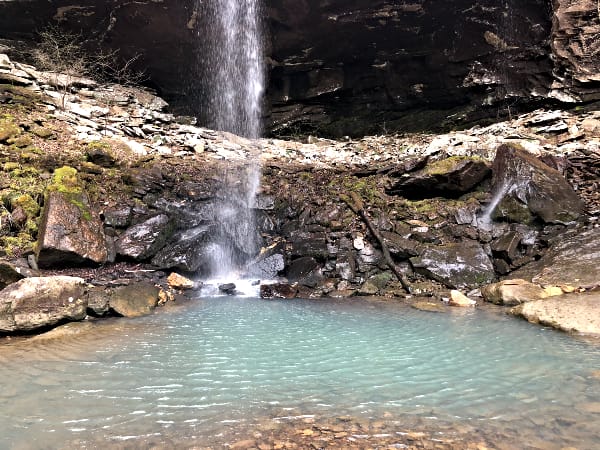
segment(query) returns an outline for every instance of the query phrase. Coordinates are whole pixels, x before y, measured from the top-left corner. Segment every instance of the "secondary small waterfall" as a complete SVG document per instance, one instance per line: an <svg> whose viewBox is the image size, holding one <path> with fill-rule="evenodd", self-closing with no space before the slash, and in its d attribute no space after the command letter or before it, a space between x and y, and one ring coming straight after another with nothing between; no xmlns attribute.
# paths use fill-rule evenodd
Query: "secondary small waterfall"
<svg viewBox="0 0 600 450"><path fill-rule="evenodd" d="M259 0L207 0L196 5L208 18L205 35L198 37L208 41L205 64L206 110L210 125L217 130L226 131L255 140L261 135L262 97L264 86L263 40L261 22L262 8ZM251 151L249 160L240 165L234 161L227 161L224 171L215 206L215 219L217 227L211 252L210 275L213 279L237 278L247 263L258 251L260 244L253 207L260 182L261 171L260 162L260 148L257 143Z"/></svg>

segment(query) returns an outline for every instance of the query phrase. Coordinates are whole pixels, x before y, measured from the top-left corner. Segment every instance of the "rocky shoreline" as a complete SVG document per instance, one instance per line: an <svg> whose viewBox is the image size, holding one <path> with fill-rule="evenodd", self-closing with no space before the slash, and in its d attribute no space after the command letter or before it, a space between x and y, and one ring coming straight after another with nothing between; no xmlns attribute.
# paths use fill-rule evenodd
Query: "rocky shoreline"
<svg viewBox="0 0 600 450"><path fill-rule="evenodd" d="M567 111L537 111L503 122L440 135L419 134L369 137L336 141L311 137L296 142L273 139L250 140L195 126L193 117L177 117L165 111L168 105L150 92L45 73L0 55L0 141L2 210L0 214L0 238L4 254L0 271L0 330L4 333L38 332L68 321L110 315L133 316L151 312L156 306L198 295L195 279L206 273L206 238L214 231L216 202L222 188L218 181L226 177L236 183L236 173L254 162L249 158L260 149L263 175L255 210L264 248L248 269L256 279L277 281L262 286L263 297L321 297L378 296L390 299L421 299L425 308L443 310L450 304L466 306L487 301L517 308L513 311L533 321L570 331L600 334L593 310L597 305L600 195L597 188L600 165L600 112L592 105ZM40 298L39 289L48 290L48 283L56 284L56 293ZM562 310L572 303L585 310L571 314ZM75 277L67 289L57 274ZM173 281L173 272L191 281ZM27 292L40 303L22 300ZM501 279L503 285L488 287ZM144 295L131 296L130 289Z"/></svg>

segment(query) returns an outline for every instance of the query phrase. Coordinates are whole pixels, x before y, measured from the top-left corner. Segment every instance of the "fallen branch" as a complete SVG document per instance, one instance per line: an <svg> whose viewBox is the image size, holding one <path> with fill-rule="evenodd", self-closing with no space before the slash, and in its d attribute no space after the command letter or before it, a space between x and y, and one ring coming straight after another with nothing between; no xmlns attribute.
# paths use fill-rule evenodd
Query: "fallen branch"
<svg viewBox="0 0 600 450"><path fill-rule="evenodd" d="M407 294L412 294L412 289L405 275L398 270L391 256L387 245L379 232L368 216L364 208L364 204L361 197L356 192L351 192L349 197L343 194L339 198L346 203L354 213L358 215L364 222L371 233L378 242L383 253L384 259L387 265L397 278Z"/></svg>

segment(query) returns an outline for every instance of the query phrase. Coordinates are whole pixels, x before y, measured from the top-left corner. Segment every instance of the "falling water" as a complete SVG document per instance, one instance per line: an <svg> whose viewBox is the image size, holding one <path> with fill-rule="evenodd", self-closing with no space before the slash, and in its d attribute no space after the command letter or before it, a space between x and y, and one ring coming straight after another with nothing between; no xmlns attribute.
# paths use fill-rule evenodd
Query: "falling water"
<svg viewBox="0 0 600 450"><path fill-rule="evenodd" d="M486 207L481 213L477 219L477 223L479 228L485 230L491 230L492 226L492 215L497 206L509 191L511 186L507 183L504 183L496 189L496 190L492 195L490 202Z"/></svg>
<svg viewBox="0 0 600 450"><path fill-rule="evenodd" d="M229 132L252 139L257 139L261 134L261 116L262 96L264 88L263 47L260 0L208 0L197 5L208 17L206 35L199 37L209 43L205 61L206 109L210 124L216 129ZM215 206L215 220L218 226L211 253L211 278L233 278L257 252L260 243L253 208L261 174L259 157L260 149L257 142L250 151L250 158L242 165L237 165L232 161L228 161L225 171L222 175Z"/></svg>
<svg viewBox="0 0 600 450"><path fill-rule="evenodd" d="M208 108L215 128L250 138L258 138L261 133L261 107L264 82L260 0L210 0L206 6L210 20L208 33L211 35L200 37L210 41L206 63L210 70L208 85Z"/></svg>

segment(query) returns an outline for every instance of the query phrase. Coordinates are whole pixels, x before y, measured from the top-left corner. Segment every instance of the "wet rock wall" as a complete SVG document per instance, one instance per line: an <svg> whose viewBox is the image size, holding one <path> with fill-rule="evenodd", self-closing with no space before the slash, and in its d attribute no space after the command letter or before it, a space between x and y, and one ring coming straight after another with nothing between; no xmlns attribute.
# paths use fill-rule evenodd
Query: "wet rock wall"
<svg viewBox="0 0 600 450"><path fill-rule="evenodd" d="M598 97L597 36L600 20L595 2L566 0L486 1L457 0L451 3L421 0L411 2L369 1L267 0L264 5L269 86L266 101L265 127L272 133L290 136L310 133L335 136L383 133L392 131L450 127L489 117L503 116L542 101L591 101ZM48 23L57 23L73 30L84 30L86 37L107 47L120 49L123 59L140 54L139 66L147 71L150 83L180 112L186 110L202 117L202 100L206 88L201 82L204 72L212 70L204 64L203 35L211 29L202 4L191 0L121 2L110 0L100 2L59 0L51 2L12 0L0 3L0 38L29 40Z"/></svg>

